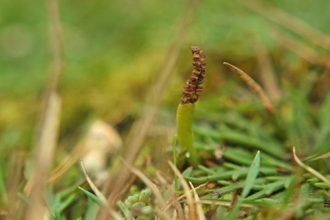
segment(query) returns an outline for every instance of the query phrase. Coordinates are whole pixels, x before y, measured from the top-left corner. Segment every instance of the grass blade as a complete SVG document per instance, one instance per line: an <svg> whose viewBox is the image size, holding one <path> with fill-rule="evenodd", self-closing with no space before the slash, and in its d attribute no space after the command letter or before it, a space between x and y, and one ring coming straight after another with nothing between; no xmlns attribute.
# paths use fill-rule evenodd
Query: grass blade
<svg viewBox="0 0 330 220"><path fill-rule="evenodd" d="M237 213L240 207L243 202L243 200L249 193L252 188L256 178L259 172L260 164L260 151L258 151L249 169L247 177L245 184L245 186L241 194L241 197L239 197L237 202L233 208L231 210L225 219L227 220L236 219Z"/></svg>

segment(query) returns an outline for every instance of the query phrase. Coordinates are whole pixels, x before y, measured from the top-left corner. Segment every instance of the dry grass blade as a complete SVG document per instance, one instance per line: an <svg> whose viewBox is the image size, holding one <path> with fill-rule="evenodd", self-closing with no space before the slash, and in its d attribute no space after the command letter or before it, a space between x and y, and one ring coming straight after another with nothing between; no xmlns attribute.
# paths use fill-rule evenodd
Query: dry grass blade
<svg viewBox="0 0 330 220"><path fill-rule="evenodd" d="M56 94L52 94L49 99L49 105L47 109L46 116L45 120L42 127L43 129L40 135L40 138L38 142L37 149L36 162L34 166L34 171L29 182L28 181L27 187L31 187L31 203L28 210L27 215L27 219L32 219L41 220L46 210L44 206L43 198L44 190L46 185L47 179L47 175L50 169L53 156L56 144L57 144L58 122L60 111L60 98Z"/></svg>
<svg viewBox="0 0 330 220"><path fill-rule="evenodd" d="M330 157L330 152L326 152L328 153L325 153L321 155L315 156L315 155L305 158L307 160L311 160L312 161L316 160L323 159Z"/></svg>
<svg viewBox="0 0 330 220"><path fill-rule="evenodd" d="M322 181L326 184L327 184L330 189L330 181L324 177L324 176L312 168L306 165L298 158L296 154L295 147L293 147L293 155L295 160L297 164L303 168L308 172Z"/></svg>
<svg viewBox="0 0 330 220"><path fill-rule="evenodd" d="M263 1L252 0L248 1L243 1L241 0L240 3L257 12L268 19L281 25L301 36L309 40L315 44L327 50L330 50L330 38L324 34L305 23L295 17L284 11L274 7L272 5L268 4Z"/></svg>
<svg viewBox="0 0 330 220"><path fill-rule="evenodd" d="M126 167L127 165L127 167L131 172L137 176L145 183L147 187L149 187L155 196L158 204L161 209L165 207L165 201L163 197L158 189L152 181L148 179L148 177L139 170L135 168L130 166L129 164L124 161L123 162Z"/></svg>
<svg viewBox="0 0 330 220"><path fill-rule="evenodd" d="M56 169L52 171L50 176L48 180L51 183L53 183L63 176L65 172L67 172L81 157L84 153L85 152L78 152L80 153L74 152L73 151L70 155L70 157L65 158L58 167L54 168ZM79 149L81 149L80 147Z"/></svg>
<svg viewBox="0 0 330 220"><path fill-rule="evenodd" d="M189 1L189 6L182 18L182 22L179 27L177 33L176 33L165 58L161 70L157 79L150 90L147 94L151 94L147 98L147 106L151 106L142 113L140 118L132 127L125 144L126 148L123 158L129 165L133 165L141 150L145 139L151 126L157 112L159 104L163 95L167 88L174 71L173 70L178 59L180 50L182 46L184 37L189 29L191 21L196 10L199 2L198 0ZM120 195L117 192L121 190L122 187L130 176L130 171L123 165L120 170L118 170L114 176L113 181L110 182L108 186L108 194L109 192L108 203L109 207L114 207ZM97 219L100 220L104 220L108 219L106 210L100 210Z"/></svg>
<svg viewBox="0 0 330 220"><path fill-rule="evenodd" d="M271 114L275 113L275 110L271 103L269 99L259 84L254 81L250 76L240 69L226 62L222 63L227 66L240 76L240 77L259 97L261 101L267 112Z"/></svg>
<svg viewBox="0 0 330 220"><path fill-rule="evenodd" d="M107 202L106 198L104 196L101 192L95 185L91 179L89 177L87 173L86 169L82 160L80 160L80 164L86 179L91 188L94 192L96 196L100 199L104 206L105 205L106 207Z"/></svg>
<svg viewBox="0 0 330 220"><path fill-rule="evenodd" d="M44 206L43 195L47 180L47 176L51 166L55 148L57 144L58 127L60 112L61 100L56 91L57 89L59 78L62 72L62 51L60 27L58 4L57 0L49 0L48 3L49 28L50 34L50 39L52 58L52 67L45 97L44 108L43 108L35 144L36 154L33 174L32 175L30 180L27 185L27 187L31 187L31 203L27 211L26 219L30 219L39 220L44 219L44 216L47 210Z"/></svg>
<svg viewBox="0 0 330 220"><path fill-rule="evenodd" d="M182 220L184 220L184 211L180 203L179 204L179 199L176 195L176 194L175 190L173 186L170 187L172 194L171 202L167 204L167 205L164 209L165 212L169 212L167 211L170 207L174 207L176 209L173 212L173 216L177 216L177 217L173 219Z"/></svg>
<svg viewBox="0 0 330 220"><path fill-rule="evenodd" d="M183 177L179 170L170 162L169 163L169 164L174 173L178 178L181 184L187 200L187 204L189 208L189 218L190 220L194 220L197 219L196 217L194 201L191 191L187 182L186 181Z"/></svg>
<svg viewBox="0 0 330 220"><path fill-rule="evenodd" d="M199 204L200 200L200 199L194 187L191 182L189 182L190 186L191 187L193 191L196 204L197 214L199 220L206 220L203 209L200 203Z"/></svg>
<svg viewBox="0 0 330 220"><path fill-rule="evenodd" d="M194 188L196 190L205 186L206 185L208 184L206 183L200 185L199 186ZM186 197L186 195L184 194L180 196L176 199L178 201ZM173 203L172 201L171 203L170 203L166 206L165 210L169 208ZM193 191L193 189L189 190L192 191Z"/></svg>
<svg viewBox="0 0 330 220"><path fill-rule="evenodd" d="M318 64L320 64L322 61L319 56L317 51L316 51L312 48L305 45L293 39L279 30L276 29L276 28L272 28L271 27L270 32L275 40L294 53L303 59L311 63Z"/></svg>
<svg viewBox="0 0 330 220"><path fill-rule="evenodd" d="M276 77L275 77L274 73L274 69L271 61L267 53L267 51L263 44L256 40L255 39L253 46L253 47L255 51L261 74L261 78L263 86L267 94L273 102L277 102L281 97L281 91L277 83Z"/></svg>
<svg viewBox="0 0 330 220"><path fill-rule="evenodd" d="M106 206L107 205L107 201L103 194L101 192L95 185L88 175L86 169L82 160L80 160L80 163L82 170L89 185L97 197L97 199L98 197L104 206ZM113 219L118 220L122 220L122 218L119 213L118 213L113 210L111 210L108 206L107 209L108 210L110 215L111 215Z"/></svg>
<svg viewBox="0 0 330 220"><path fill-rule="evenodd" d="M84 160L84 164L87 171L92 171L95 178L95 183L99 186L107 180L106 175L108 172L106 166L106 162L119 151L122 147L122 142L121 138L117 132L113 127L106 123L99 120L97 120L90 124L87 131L83 137L78 143L72 152L71 151L52 172L48 180L51 184L60 178L80 159Z"/></svg>
<svg viewBox="0 0 330 220"><path fill-rule="evenodd" d="M178 217L174 219L182 220L185 219L183 214L184 212L179 202L181 200L186 197L186 194L184 194L178 197L176 197L173 186L171 188L173 191L173 195L171 201L166 204L168 205L164 208L164 212L169 212L167 211L170 207L174 207L176 209ZM191 192L203 187L208 184L206 183L204 183L190 190ZM197 199L196 202L197 204Z"/></svg>

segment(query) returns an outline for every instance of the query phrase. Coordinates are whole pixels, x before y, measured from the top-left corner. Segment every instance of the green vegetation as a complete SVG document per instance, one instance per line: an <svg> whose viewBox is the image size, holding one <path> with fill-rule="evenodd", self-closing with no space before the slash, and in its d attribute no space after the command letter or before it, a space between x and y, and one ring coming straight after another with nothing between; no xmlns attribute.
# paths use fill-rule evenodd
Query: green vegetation
<svg viewBox="0 0 330 220"><path fill-rule="evenodd" d="M189 152L189 156L188 158L190 165L194 166L195 168L199 163L198 156L195 149L193 145L192 128L193 115L194 109L194 104L190 103L186 104L179 104L177 112L177 118L176 116L177 124L177 132L178 140L183 149L187 150Z"/></svg>
<svg viewBox="0 0 330 220"><path fill-rule="evenodd" d="M330 118L330 85L329 64L330 38L328 1L321 0L317 2L292 0L212 1L59 1L59 15L60 35L52 26L52 12L46 8L56 1L40 2L23 2L3 0L0 9L0 219L22 219L26 216L48 216L52 219L168 219L328 219L330 214L329 174ZM199 45L206 57L207 68L201 97L195 104L181 105L177 108L183 87L192 70L190 49L191 45ZM274 107L274 112L269 112L263 101L238 77L222 63L233 63L261 85ZM56 56L62 61L58 84L48 78L56 72ZM115 132L103 124L93 130L94 120L100 120L113 126L124 140L123 144ZM88 183L79 166L80 157L84 162L87 173L96 186ZM167 164L173 157L173 150L177 155L178 171ZM190 153L189 161L178 154L187 149ZM136 151L129 148L136 145L142 148ZM59 43L50 39L60 36ZM110 185L105 181L110 175ZM56 46L60 52L56 55Z"/></svg>

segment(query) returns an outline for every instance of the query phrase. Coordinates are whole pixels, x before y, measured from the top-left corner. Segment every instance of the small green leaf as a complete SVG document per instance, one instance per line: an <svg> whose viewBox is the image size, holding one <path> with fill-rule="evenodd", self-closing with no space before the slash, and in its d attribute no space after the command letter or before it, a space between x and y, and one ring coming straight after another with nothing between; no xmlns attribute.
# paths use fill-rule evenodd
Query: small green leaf
<svg viewBox="0 0 330 220"><path fill-rule="evenodd" d="M243 201L243 200L249 193L252 188L256 178L259 172L260 162L260 151L258 151L248 171L246 182L245 181L245 186L242 192L241 197L239 197L237 202L226 217L225 219L227 220L236 219L236 216L241 205Z"/></svg>
<svg viewBox="0 0 330 220"><path fill-rule="evenodd" d="M81 187L77 187L84 192L91 200L95 202L101 206L102 206L104 205L100 199L98 198L93 194L86 190Z"/></svg>
<svg viewBox="0 0 330 220"><path fill-rule="evenodd" d="M260 151L258 151L249 169L248 174L246 181L246 184L241 195L242 198L244 198L247 196L251 189L257 176L259 172L260 162Z"/></svg>

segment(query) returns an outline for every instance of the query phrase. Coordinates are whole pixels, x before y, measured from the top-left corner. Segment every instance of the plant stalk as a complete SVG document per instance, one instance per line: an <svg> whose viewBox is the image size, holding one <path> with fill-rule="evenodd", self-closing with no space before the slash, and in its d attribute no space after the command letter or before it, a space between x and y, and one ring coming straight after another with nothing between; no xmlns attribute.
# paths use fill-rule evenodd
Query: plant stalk
<svg viewBox="0 0 330 220"><path fill-rule="evenodd" d="M180 103L178 107L176 116L177 128L177 138L179 143L181 147L189 153L188 160L189 164L193 166L193 167L197 167L199 164L199 160L196 149L195 149L193 145L192 124L193 119L194 107L195 105L191 103L183 104Z"/></svg>

